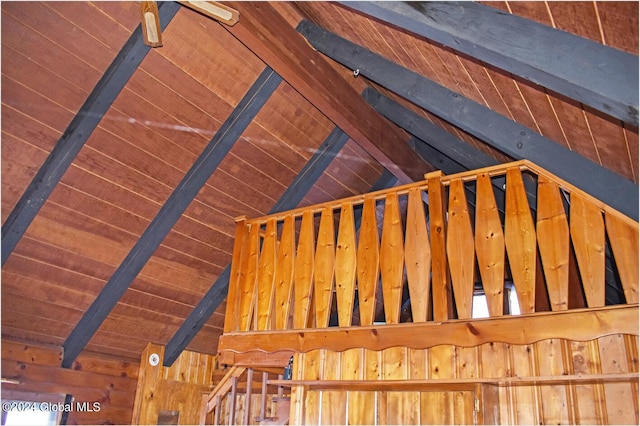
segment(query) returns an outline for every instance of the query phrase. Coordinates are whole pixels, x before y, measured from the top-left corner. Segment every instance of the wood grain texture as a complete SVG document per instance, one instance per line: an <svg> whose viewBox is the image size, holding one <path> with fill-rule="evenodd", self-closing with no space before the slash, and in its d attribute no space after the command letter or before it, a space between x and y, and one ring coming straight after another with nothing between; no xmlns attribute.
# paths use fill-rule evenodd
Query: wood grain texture
<svg viewBox="0 0 640 426"><path fill-rule="evenodd" d="M281 238L279 242L276 273L275 278L275 303L274 307L275 321L275 329L284 329L289 328L289 322L290 308L292 304L293 284L295 256L295 224L292 216L287 216L283 223Z"/></svg>
<svg viewBox="0 0 640 426"><path fill-rule="evenodd" d="M328 327L332 301L334 285L334 269L336 252L333 210L327 207L322 210L319 227L315 254L314 279L314 290L315 312L316 327L321 328Z"/></svg>
<svg viewBox="0 0 640 426"><path fill-rule="evenodd" d="M449 194L448 226L446 246L455 301L458 317L462 319L471 318L474 287L475 263L475 252L473 232L466 198L462 181L458 179L450 181Z"/></svg>
<svg viewBox="0 0 640 426"><path fill-rule="evenodd" d="M359 311L360 325L372 325L375 317L376 297L376 289L378 284L380 256L379 247L379 241L375 199L371 197L366 197L363 205L362 215L357 253L357 270Z"/></svg>
<svg viewBox="0 0 640 426"><path fill-rule="evenodd" d="M238 329L239 325L240 299L240 292L239 294L241 271L241 265L244 266L243 260L246 255L246 251L248 234L248 227L246 223L246 218L238 218L236 225L236 230L230 275L229 284L229 288L227 296L227 311L225 315L224 330L226 332Z"/></svg>
<svg viewBox="0 0 640 426"><path fill-rule="evenodd" d="M433 304L433 317L434 321L445 321L453 317L452 292L446 253L446 224L447 222L445 217L446 207L445 195L441 181L442 177L442 172L437 172L432 174L427 175L429 204L430 231L432 255L432 282Z"/></svg>
<svg viewBox="0 0 640 426"><path fill-rule="evenodd" d="M258 272L260 249L260 227L256 224L252 224L249 231L248 252L246 259L247 263L242 269L244 276L241 276L240 295L239 293L240 303L240 317L239 326L241 331L246 331L254 329L253 324L255 317L254 313L256 296L256 287Z"/></svg>
<svg viewBox="0 0 640 426"><path fill-rule="evenodd" d="M605 282L605 233L604 222L601 211L578 194L572 194L571 199L570 224L571 235L586 299L589 307L595 307L604 306L605 298L604 288Z"/></svg>
<svg viewBox="0 0 640 426"><path fill-rule="evenodd" d="M408 198L405 241L405 261L407 278L411 302L412 322L423 322L427 320L428 310L430 299L430 292L431 282L430 278L431 266L431 252L427 229L422 192L419 188L409 190Z"/></svg>
<svg viewBox="0 0 640 426"><path fill-rule="evenodd" d="M313 219L313 214L309 211L303 215L297 249L295 258L294 277L294 293L293 328L305 328L310 315L314 266L314 249L315 243Z"/></svg>
<svg viewBox="0 0 640 426"><path fill-rule="evenodd" d="M517 293L521 312L526 313L535 312L535 290L537 247L535 229L526 195L520 169L511 167L507 172L505 219L505 242L510 268Z"/></svg>
<svg viewBox="0 0 640 426"><path fill-rule="evenodd" d="M504 287L505 253L504 235L490 179L487 174L479 174L476 183L476 200L475 243L479 270L490 316L501 316L504 312Z"/></svg>
<svg viewBox="0 0 640 426"><path fill-rule="evenodd" d="M638 243L638 225L633 226L610 213L606 213L605 217L607 232L615 259L617 268L620 275L627 304L638 303L638 272L639 268Z"/></svg>
<svg viewBox="0 0 640 426"><path fill-rule="evenodd" d="M507 316L470 321L460 320L450 322L399 324L392 327L386 326L365 326L349 328L309 329L302 333L292 332L229 333L221 336L218 350L238 352L261 351L272 352L282 350L300 351L305 352L321 348L327 348L340 351L357 347L364 347L374 350L381 350L389 347L404 346L415 349L426 348L443 344L456 344L469 347L491 342L501 342L513 344L529 344L540 340L552 338L562 338L576 340L587 340L614 333L638 334L637 305L623 305L618 307L525 314L517 316Z"/></svg>
<svg viewBox="0 0 640 426"><path fill-rule="evenodd" d="M537 234L541 260L544 268L547 289L552 310L568 310L569 300L569 228L558 185L540 175L538 179L537 226Z"/></svg>
<svg viewBox="0 0 640 426"><path fill-rule="evenodd" d="M400 311L402 299L404 260L403 226L400 214L397 194L392 192L387 195L385 201L385 212L384 217L380 251L380 270L381 274L386 324L392 324L399 323L400 319Z"/></svg>
<svg viewBox="0 0 640 426"><path fill-rule="evenodd" d="M339 326L351 326L352 322L356 280L356 262L357 258L356 245L356 232L354 220L353 206L349 203L342 205L340 216L340 222L338 230L337 243L335 255L335 280L338 321Z"/></svg>
<svg viewBox="0 0 640 426"><path fill-rule="evenodd" d="M273 301L275 288L274 283L276 263L277 237L276 220L271 220L267 222L264 238L262 240L262 247L259 261L257 281L257 297L256 306L257 330L271 329L273 314Z"/></svg>

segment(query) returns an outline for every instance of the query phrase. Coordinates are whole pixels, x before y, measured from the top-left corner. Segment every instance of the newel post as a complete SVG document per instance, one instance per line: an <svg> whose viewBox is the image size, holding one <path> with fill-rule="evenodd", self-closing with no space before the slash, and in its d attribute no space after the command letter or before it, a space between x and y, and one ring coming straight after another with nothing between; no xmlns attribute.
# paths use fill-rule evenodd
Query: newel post
<svg viewBox="0 0 640 426"><path fill-rule="evenodd" d="M236 229L229 281L226 310L224 328L225 333L238 330L239 324L240 301L239 298L239 278L241 270L241 259L246 251L246 247L248 243L248 229L246 216L241 216L236 218Z"/></svg>
<svg viewBox="0 0 640 426"><path fill-rule="evenodd" d="M427 182L431 246L432 254L432 280L433 302L433 317L434 321L446 321L453 317L453 309L451 281L448 266L446 251L446 232L447 228L446 215L447 208L446 193L442 180L443 172L437 171L424 175Z"/></svg>

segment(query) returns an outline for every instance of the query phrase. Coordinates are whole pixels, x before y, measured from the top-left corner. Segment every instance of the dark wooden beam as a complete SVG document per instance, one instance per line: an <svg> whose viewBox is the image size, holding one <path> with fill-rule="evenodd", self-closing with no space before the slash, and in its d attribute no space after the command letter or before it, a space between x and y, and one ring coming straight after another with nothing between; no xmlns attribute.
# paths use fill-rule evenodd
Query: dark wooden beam
<svg viewBox="0 0 640 426"><path fill-rule="evenodd" d="M378 2L343 2L342 5L436 42L587 105L599 111L637 127L638 123L638 56L512 14L484 5L473 2L398 2L394 1Z"/></svg>
<svg viewBox="0 0 640 426"><path fill-rule="evenodd" d="M269 2L229 2L227 4L240 12L241 20L234 27L223 26L227 30L281 76L289 84L387 169L405 183L423 179L423 174L434 168L417 156L407 144L408 138L400 129L380 117L361 97L348 80L349 76L341 74L330 64L324 56L314 50L283 16L279 14Z"/></svg>
<svg viewBox="0 0 640 426"><path fill-rule="evenodd" d="M60 138L7 218L1 229L2 236L1 259L4 264L64 174L114 101L147 54L150 48L143 43L142 28L138 26L96 85ZM161 24L164 29L181 7L175 2L163 2L159 10Z"/></svg>
<svg viewBox="0 0 640 426"><path fill-rule="evenodd" d="M471 170L487 167L498 163L494 158L472 146L422 117L369 86L362 95L379 113L415 137L410 143L416 152L431 164L437 165L446 174L454 174L466 170ZM495 194L499 209L503 214L505 177L492 179L492 183L496 189ZM531 182L526 179L525 184L530 204L535 210L535 190ZM475 192L467 188L467 192L475 198Z"/></svg>
<svg viewBox="0 0 640 426"><path fill-rule="evenodd" d="M308 21L302 21L297 28L316 49L350 69L359 69L360 74L480 139L514 159L528 159L613 207L634 220L638 220L638 185L522 125L507 118L496 112L362 47L348 41Z"/></svg>
<svg viewBox="0 0 640 426"><path fill-rule="evenodd" d="M498 164L496 159L472 146L412 111L408 109L371 87L369 87L363 91L362 97L383 116L455 162L461 165L467 170L472 170ZM453 172L444 171L448 174Z"/></svg>
<svg viewBox="0 0 640 426"><path fill-rule="evenodd" d="M115 272L65 341L62 366L69 368L147 262L231 148L282 81L274 71L267 67L252 86L226 120L186 174Z"/></svg>
<svg viewBox="0 0 640 426"><path fill-rule="evenodd" d="M285 211L296 207L349 139L347 135L336 127L323 142L320 147L305 165L294 180L271 209L269 214ZM163 365L167 367L171 366L180 354L197 334L226 297L228 292L230 273L230 263L223 271L166 345Z"/></svg>

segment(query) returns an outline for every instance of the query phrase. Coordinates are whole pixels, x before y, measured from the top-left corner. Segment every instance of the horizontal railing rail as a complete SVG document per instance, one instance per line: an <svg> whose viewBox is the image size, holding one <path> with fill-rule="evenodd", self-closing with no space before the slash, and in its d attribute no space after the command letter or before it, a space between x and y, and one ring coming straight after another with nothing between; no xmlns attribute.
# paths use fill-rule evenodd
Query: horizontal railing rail
<svg viewBox="0 0 640 426"><path fill-rule="evenodd" d="M238 217L224 332L313 329L334 326L345 327L383 323L442 321L473 318L474 296L485 295L488 317L515 314L508 306L509 292L515 292L520 313L603 307L606 303L606 252L612 253L610 265L620 300L629 304L638 303L638 223L528 161L520 161L447 176L439 172L427 174L424 181L253 219ZM536 205L530 204L532 191Z"/></svg>

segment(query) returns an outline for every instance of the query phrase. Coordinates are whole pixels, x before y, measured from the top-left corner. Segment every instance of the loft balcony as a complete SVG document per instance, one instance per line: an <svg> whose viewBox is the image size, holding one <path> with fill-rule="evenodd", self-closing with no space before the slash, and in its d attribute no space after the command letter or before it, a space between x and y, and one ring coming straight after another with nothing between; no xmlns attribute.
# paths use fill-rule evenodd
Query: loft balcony
<svg viewBox="0 0 640 426"><path fill-rule="evenodd" d="M637 312L638 294L638 223L530 162L522 161L446 176L439 172L427 174L424 181L253 219L238 218L223 337L219 341L220 360L229 364L260 363L263 358L284 366L292 354L321 348L339 351L355 348L378 350L393 347L423 348L443 344L470 346L496 341L523 345L547 338L591 339L611 333L638 334ZM486 306L483 319L474 318L474 308L481 303Z"/></svg>

